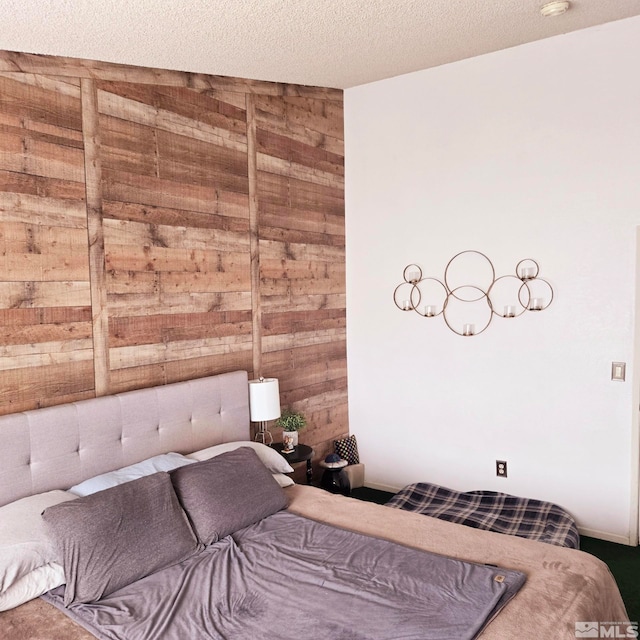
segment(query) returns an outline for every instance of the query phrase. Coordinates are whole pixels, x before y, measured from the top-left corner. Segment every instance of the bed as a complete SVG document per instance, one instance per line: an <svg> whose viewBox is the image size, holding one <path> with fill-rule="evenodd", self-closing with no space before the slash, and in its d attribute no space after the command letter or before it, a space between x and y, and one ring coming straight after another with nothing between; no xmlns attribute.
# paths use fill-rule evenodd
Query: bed
<svg viewBox="0 0 640 640"><path fill-rule="evenodd" d="M16 519L24 519L22 501L32 501L43 511L47 534L73 539L67 518L74 511L86 520L87 508L93 508L96 524L107 510L95 501L112 494L140 515L148 504L171 504L191 524L192 540L176 514L173 558L159 559L163 539L171 537L174 530L165 524L148 561L165 565L123 585L103 584L108 579L100 575L97 601L94 594L64 607L72 584L76 593L97 588L84 582L83 571L64 563L67 583L0 613L0 635L4 640L180 637L170 625L187 592L163 596L167 584L151 585L155 576L168 571L171 583L187 583L185 571L199 576L201 563L228 555L232 562L189 589L218 597L214 584L220 589L243 587L226 601L230 610L220 624L191 613L189 638L295 638L302 634L336 638L481 638L491 640L555 638L574 638L595 621L620 624L623 632L627 614L613 577L604 563L583 552L469 527L330 493L314 487L290 484L283 472L283 457L249 443L247 372L231 373L0 417L0 534ZM460 626L438 631L420 627L440 609L429 604L449 592L449 586L434 579L457 573L489 585L491 593L477 598L482 617L466 622L466 604L447 618ZM169 453L186 457L199 454L184 465L153 473L79 497L65 492L119 469L133 467ZM132 598L144 597L150 593L160 594L151 598L155 614L146 615L153 627L122 631L119 622L93 629L91 619L127 610ZM217 476L219 491L189 495L199 473ZM243 507L228 509L232 523L219 521L220 512L241 502ZM200 509L214 512L215 522L200 521ZM43 569L32 556L29 577ZM154 498L135 504L143 488ZM108 539L95 548L110 554ZM303 596L297 585L303 583L312 589ZM432 570L425 562L449 562ZM237 488L256 476L249 490ZM8 592L6 571L0 599ZM275 599L266 604L262 597L269 591ZM68 549L61 543L57 553L66 556ZM430 588L432 601L420 600ZM398 582L390 582L390 573L399 573ZM327 594L332 597L323 607L318 605ZM126 598L111 606L115 594ZM103 525L99 524L89 535L98 535ZM296 575L303 565L312 569ZM354 604L364 594L365 604ZM154 507L149 518L162 511ZM271 573L259 573L258 564ZM237 562L240 553L248 564Z"/></svg>

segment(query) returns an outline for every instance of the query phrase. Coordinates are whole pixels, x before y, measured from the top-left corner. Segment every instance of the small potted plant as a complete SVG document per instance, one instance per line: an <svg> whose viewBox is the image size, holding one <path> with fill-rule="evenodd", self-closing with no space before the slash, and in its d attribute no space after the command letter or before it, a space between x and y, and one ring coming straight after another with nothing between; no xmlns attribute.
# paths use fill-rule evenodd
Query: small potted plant
<svg viewBox="0 0 640 640"><path fill-rule="evenodd" d="M280 417L276 420L275 425L283 429L283 442L285 451L292 451L294 447L298 445L298 431L302 429L306 426L306 420L303 414L292 411L289 409L285 409Z"/></svg>

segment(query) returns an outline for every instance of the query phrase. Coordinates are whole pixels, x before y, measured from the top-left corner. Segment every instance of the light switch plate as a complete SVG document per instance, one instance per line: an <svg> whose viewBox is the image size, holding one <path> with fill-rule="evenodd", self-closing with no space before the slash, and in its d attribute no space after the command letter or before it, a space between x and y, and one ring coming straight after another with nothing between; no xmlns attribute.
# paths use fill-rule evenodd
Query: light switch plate
<svg viewBox="0 0 640 640"><path fill-rule="evenodd" d="M618 381L625 381L626 369L626 363L622 362L612 362L611 376L611 380Z"/></svg>

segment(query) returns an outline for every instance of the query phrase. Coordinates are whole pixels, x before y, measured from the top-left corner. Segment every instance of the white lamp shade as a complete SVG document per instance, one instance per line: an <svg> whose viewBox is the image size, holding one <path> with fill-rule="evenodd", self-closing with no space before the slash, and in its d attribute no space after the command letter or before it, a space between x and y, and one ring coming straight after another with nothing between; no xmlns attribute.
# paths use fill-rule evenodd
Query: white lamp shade
<svg viewBox="0 0 640 640"><path fill-rule="evenodd" d="M249 392L250 414L251 420L255 422L260 422L277 419L281 415L278 378L265 378L261 380L253 380L249 381Z"/></svg>

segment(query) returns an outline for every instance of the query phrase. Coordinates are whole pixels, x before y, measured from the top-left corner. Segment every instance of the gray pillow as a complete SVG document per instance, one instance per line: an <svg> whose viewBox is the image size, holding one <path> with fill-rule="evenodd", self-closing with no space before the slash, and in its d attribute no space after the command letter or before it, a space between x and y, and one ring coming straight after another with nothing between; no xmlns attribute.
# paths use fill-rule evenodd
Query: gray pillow
<svg viewBox="0 0 640 640"><path fill-rule="evenodd" d="M48 508L42 514L51 537L61 556L66 579L64 604L93 602L129 584L166 566L177 563L198 551L200 547L174 492L168 472L161 472Z"/></svg>
<svg viewBox="0 0 640 640"><path fill-rule="evenodd" d="M170 474L177 494L200 541L207 545L260 520L286 507L287 503L286 495L270 472L261 461L253 449L242 447L207 460L173 470Z"/></svg>

